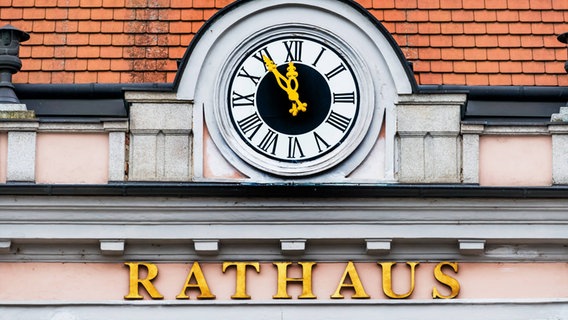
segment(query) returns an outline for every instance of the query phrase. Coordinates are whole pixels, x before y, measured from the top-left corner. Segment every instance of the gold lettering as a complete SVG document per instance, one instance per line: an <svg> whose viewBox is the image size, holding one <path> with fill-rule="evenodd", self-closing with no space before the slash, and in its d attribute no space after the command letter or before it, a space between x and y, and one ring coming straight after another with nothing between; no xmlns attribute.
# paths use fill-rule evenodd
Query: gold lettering
<svg viewBox="0 0 568 320"><path fill-rule="evenodd" d="M415 286L415 267L420 264L417 262L406 262L410 267L411 275L411 280L410 289L407 293L403 294L398 294L393 291L392 286L392 268L397 262L386 262L384 263L378 263L382 268L382 285L384 294L388 297L394 299L404 299L409 297L413 293Z"/></svg>
<svg viewBox="0 0 568 320"><path fill-rule="evenodd" d="M254 268L258 274L260 271L260 266L259 262L224 262L222 268L223 273L230 267L236 267L236 287L235 294L230 297L233 299L251 299L251 296L246 293L246 271L247 267L254 267Z"/></svg>
<svg viewBox="0 0 568 320"><path fill-rule="evenodd" d="M355 294L350 298L355 299L366 299L371 298L365 291L361 281L354 264L352 261L349 261L346 267L341 280L335 292L331 297L333 299L342 299L345 297L341 294L341 290L345 288L350 288L354 290ZM347 276L349 277L350 283L346 283Z"/></svg>
<svg viewBox="0 0 568 320"><path fill-rule="evenodd" d="M197 289L200 291L200 295L197 296L197 299L214 299L217 297L212 294L205 279L204 275L200 266L198 262L194 262L194 263L188 274L185 284L181 291L179 295L176 296L176 299L191 299L186 293L188 289ZM192 279L196 280L192 283Z"/></svg>
<svg viewBox="0 0 568 320"><path fill-rule="evenodd" d="M302 266L302 278L288 278L287 274L288 266L292 264L292 262L274 262L273 264L277 267L278 271L278 287L276 295L273 296L273 299L289 299L293 298L287 293L287 286L289 282L302 283L302 294L297 299L316 299L316 297L312 292L312 269L317 262L299 262L298 264Z"/></svg>
<svg viewBox="0 0 568 320"><path fill-rule="evenodd" d="M157 290L154 286L151 281L155 279L158 275L158 268L155 264L149 263L125 263L126 266L128 266L130 271L129 276L129 294L123 297L124 299L131 300L141 300L145 298L139 294L139 286L141 285L145 289L152 299L162 299L164 298ZM141 266L147 269L147 275L145 279L140 279L139 270Z"/></svg>
<svg viewBox="0 0 568 320"><path fill-rule="evenodd" d="M458 263L446 262L441 262L435 267L434 272L435 279L442 284L450 288L451 292L450 295L444 295L440 294L436 287L433 287L432 296L435 299L452 299L457 297L460 291L460 285L458 281L454 278L444 273L442 269L446 266L451 267L456 274L458 271Z"/></svg>

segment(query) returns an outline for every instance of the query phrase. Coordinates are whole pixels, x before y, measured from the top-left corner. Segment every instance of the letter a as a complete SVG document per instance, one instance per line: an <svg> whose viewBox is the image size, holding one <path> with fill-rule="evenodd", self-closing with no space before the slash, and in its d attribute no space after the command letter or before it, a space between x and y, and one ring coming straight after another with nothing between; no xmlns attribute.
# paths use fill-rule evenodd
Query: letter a
<svg viewBox="0 0 568 320"><path fill-rule="evenodd" d="M345 297L341 294L341 290L345 288L352 288L356 293L350 298L355 299L366 299L371 298L365 291L356 269L354 263L351 261L349 261L345 269L344 273L340 282L335 292L331 297L333 299L342 299ZM350 283L346 283L347 276L350 280Z"/></svg>
<svg viewBox="0 0 568 320"><path fill-rule="evenodd" d="M198 262L194 262L194 263L188 274L185 284L180 293L175 299L191 299L185 292L189 289L199 289L200 293L197 297L197 299L214 299L217 297L212 294L205 279L204 275L200 266ZM195 283L190 283L193 278L195 279Z"/></svg>

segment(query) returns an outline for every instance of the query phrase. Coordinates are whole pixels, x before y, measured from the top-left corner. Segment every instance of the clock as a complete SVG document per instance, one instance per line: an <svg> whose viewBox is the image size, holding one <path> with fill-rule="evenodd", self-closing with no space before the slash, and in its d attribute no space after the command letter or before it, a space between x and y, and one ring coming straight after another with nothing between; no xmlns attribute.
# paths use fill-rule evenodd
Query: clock
<svg viewBox="0 0 568 320"><path fill-rule="evenodd" d="M225 99L219 102L217 116L223 136L235 154L250 165L267 173L279 176L306 176L316 174L334 167L349 156L358 145L368 128L373 109L363 91L365 75L362 63L337 40L298 28L291 29L283 27L264 33L237 50L225 67L228 71L221 80L218 96Z"/></svg>

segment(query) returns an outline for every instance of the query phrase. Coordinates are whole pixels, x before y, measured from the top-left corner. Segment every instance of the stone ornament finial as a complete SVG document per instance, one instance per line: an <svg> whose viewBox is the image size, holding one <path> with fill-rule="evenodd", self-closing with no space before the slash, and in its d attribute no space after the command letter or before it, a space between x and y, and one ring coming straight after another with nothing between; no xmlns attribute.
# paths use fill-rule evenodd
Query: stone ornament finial
<svg viewBox="0 0 568 320"><path fill-rule="evenodd" d="M19 51L20 43L30 39L30 35L8 24L0 28L0 103L16 104L20 103L14 91L14 87L12 83L12 75L20 71L22 64L21 60L19 58Z"/></svg>

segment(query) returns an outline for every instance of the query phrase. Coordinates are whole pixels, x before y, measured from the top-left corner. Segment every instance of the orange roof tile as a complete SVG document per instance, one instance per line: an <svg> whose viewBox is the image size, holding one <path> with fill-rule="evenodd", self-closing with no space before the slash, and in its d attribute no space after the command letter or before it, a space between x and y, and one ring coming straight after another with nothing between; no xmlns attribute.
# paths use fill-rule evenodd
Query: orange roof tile
<svg viewBox="0 0 568 320"><path fill-rule="evenodd" d="M31 34L31 40L23 44L20 55L23 61L23 70L14 76L14 83L156 82L173 82L177 68L176 61L181 58L193 36L209 17L232 1L227 0L0 0L0 26L9 23ZM408 59L414 63L416 77L419 84L494 85L541 85L568 86L568 76L564 70L564 61L568 60L566 47L555 39L557 35L568 31L568 0L493 0L489 1L471 0L357 0L380 20L391 33Z"/></svg>

